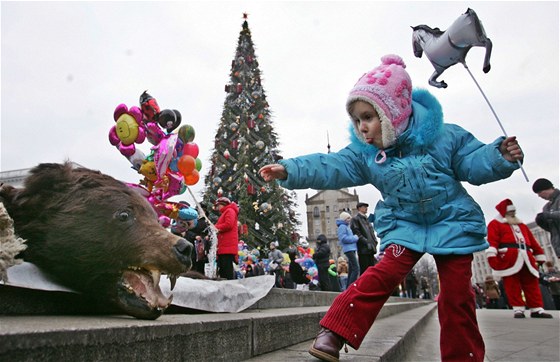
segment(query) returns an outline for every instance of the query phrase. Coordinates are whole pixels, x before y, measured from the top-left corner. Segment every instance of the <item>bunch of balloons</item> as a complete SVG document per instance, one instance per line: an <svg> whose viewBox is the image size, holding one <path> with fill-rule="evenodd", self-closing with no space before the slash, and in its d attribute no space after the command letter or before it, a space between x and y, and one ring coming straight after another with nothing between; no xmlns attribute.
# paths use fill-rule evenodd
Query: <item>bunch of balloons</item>
<svg viewBox="0 0 560 362"><path fill-rule="evenodd" d="M185 205L167 201L171 197L184 193L187 186L195 185L199 181L202 164L198 157L199 151L197 144L193 142L195 137L195 130L190 124L180 126L182 119L179 111L167 109L161 110L155 98L144 91L140 97L140 107L134 106L129 108L124 104L118 105L114 112L115 125L109 130L109 141L114 146L129 160L135 170L144 177L138 184L128 184L147 198L158 214L161 223L168 227L172 219L177 221L179 212ZM134 145L143 143L147 139L152 146L147 156Z"/></svg>

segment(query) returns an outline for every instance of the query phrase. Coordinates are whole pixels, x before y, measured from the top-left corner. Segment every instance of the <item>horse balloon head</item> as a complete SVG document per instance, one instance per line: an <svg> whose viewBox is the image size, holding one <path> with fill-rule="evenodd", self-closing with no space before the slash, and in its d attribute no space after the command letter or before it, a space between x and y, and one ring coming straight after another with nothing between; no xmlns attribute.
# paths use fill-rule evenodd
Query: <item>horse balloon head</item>
<svg viewBox="0 0 560 362"><path fill-rule="evenodd" d="M455 21L447 30L442 31L438 28L432 28L426 25L419 25L412 28L413 51L415 56L420 58L425 53L435 69L429 80L430 85L440 88L446 88L447 84L443 81L437 81L437 79L446 69L455 64L460 63L466 67L466 63L465 59L468 52L473 46L478 46L486 48L483 70L486 74L490 69L490 59L492 47L492 41L486 36L484 28L475 11L470 8Z"/></svg>

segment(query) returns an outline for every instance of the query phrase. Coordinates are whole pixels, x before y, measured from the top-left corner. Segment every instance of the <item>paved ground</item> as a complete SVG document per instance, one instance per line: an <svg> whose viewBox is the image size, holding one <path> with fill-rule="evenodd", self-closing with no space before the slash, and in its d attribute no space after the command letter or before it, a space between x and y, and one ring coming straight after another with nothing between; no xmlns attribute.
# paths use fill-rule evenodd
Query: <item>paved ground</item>
<svg viewBox="0 0 560 362"><path fill-rule="evenodd" d="M486 346L486 362L529 362L560 361L560 311L547 311L553 315L555 319L533 319L528 317L524 319L514 319L512 310L496 310L478 309L477 313L479 324ZM439 345L439 324L436 312L431 315L426 322L425 328L416 335L417 341L409 350L407 357L397 362L431 362L440 360ZM263 361L272 362L289 361L319 361L307 353L312 341L308 341L281 351L274 352L251 359L252 362ZM366 350L355 351L349 347L349 353L341 352L341 361L379 361L377 357L366 357Z"/></svg>
<svg viewBox="0 0 560 362"><path fill-rule="evenodd" d="M554 319L534 319L530 318L520 319L514 319L512 310L498 310L478 309L477 315L480 328L486 347L486 362L502 361L537 362L544 361L560 361L560 311L546 311L554 315ZM411 352L406 362L431 361L436 361L440 359L439 350L439 326L436 312L430 319L418 343ZM530 317L527 311L525 316Z"/></svg>

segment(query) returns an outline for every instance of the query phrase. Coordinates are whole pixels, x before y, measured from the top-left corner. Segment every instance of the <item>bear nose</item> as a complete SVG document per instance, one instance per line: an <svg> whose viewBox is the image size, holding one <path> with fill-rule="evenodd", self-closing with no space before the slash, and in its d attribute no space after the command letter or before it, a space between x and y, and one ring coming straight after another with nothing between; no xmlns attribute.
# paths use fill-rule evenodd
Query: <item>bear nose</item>
<svg viewBox="0 0 560 362"><path fill-rule="evenodd" d="M174 246L175 251L182 260L185 256L190 261L191 254L193 249L193 245L189 242L183 238L179 238Z"/></svg>

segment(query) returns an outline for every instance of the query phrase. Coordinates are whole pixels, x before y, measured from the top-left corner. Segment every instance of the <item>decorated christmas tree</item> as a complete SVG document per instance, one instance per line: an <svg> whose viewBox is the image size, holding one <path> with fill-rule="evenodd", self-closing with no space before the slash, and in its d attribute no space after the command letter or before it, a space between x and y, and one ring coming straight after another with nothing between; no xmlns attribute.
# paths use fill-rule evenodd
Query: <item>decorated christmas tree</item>
<svg viewBox="0 0 560 362"><path fill-rule="evenodd" d="M239 220L240 224L240 238L253 247L267 247L271 241L278 241L280 248L284 248L297 241L299 237L296 230L299 223L296 218L295 207L296 196L294 192L289 193L275 183L267 183L259 176L258 171L264 165L276 162L280 157L278 148L277 135L274 130L266 97L261 81L261 74L247 20L247 15L243 14L244 20L238 41L235 57L232 62L229 83L225 85L226 97L222 114L215 138L215 142L210 161L210 168L205 178L204 205L211 206L218 197L225 196L240 206ZM208 213L212 220L219 216L209 206Z"/></svg>

